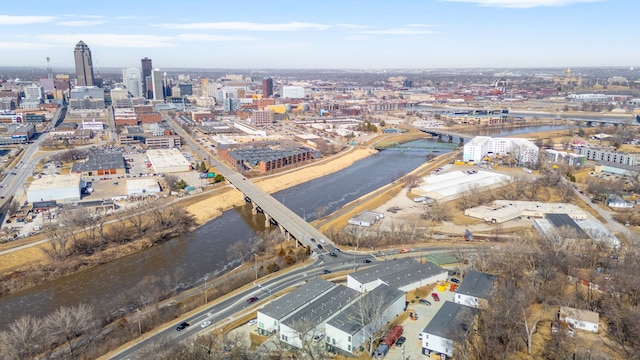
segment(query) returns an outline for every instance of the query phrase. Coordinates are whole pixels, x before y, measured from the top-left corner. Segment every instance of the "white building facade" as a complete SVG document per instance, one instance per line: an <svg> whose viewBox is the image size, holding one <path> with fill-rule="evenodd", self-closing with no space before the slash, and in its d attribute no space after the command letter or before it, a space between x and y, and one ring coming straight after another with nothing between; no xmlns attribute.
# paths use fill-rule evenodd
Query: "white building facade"
<svg viewBox="0 0 640 360"><path fill-rule="evenodd" d="M282 89L282 97L285 98L297 99L301 99L305 97L305 91L303 87L297 86L283 86Z"/></svg>
<svg viewBox="0 0 640 360"><path fill-rule="evenodd" d="M486 156L512 154L517 161L521 163L537 163L539 148L527 139L515 138L494 138L483 136L477 136L464 145L463 156L463 161L480 162Z"/></svg>

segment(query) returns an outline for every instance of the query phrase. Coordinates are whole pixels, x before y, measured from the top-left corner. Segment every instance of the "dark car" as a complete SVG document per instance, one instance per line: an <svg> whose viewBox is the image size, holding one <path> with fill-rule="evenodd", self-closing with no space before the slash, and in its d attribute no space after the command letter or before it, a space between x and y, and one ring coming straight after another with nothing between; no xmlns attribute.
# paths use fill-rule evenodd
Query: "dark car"
<svg viewBox="0 0 640 360"><path fill-rule="evenodd" d="M456 284L460 283L460 280L456 278L451 278L451 282L456 283Z"/></svg>
<svg viewBox="0 0 640 360"><path fill-rule="evenodd" d="M176 329L177 331L181 331L185 329L191 325L191 324L187 322L182 322L184 323L179 324L177 328Z"/></svg>
<svg viewBox="0 0 640 360"><path fill-rule="evenodd" d="M331 270L325 269L324 271L323 269L323 274L327 274L331 273Z"/></svg>
<svg viewBox="0 0 640 360"><path fill-rule="evenodd" d="M371 263L371 260L367 259L363 260L363 263Z"/></svg>
<svg viewBox="0 0 640 360"><path fill-rule="evenodd" d="M257 297L252 297L248 299L247 298L247 303L251 304L259 300L259 298Z"/></svg>
<svg viewBox="0 0 640 360"><path fill-rule="evenodd" d="M315 238L311 238L310 241L315 243L316 242Z"/></svg>
<svg viewBox="0 0 640 360"><path fill-rule="evenodd" d="M400 336L397 340L395 345L399 347L400 347L405 343L406 339L404 336Z"/></svg>
<svg viewBox="0 0 640 360"><path fill-rule="evenodd" d="M421 299L420 298L419 303L424 304L428 306L432 305L430 304L432 303L425 299Z"/></svg>
<svg viewBox="0 0 640 360"><path fill-rule="evenodd" d="M337 257L337 254L335 252L331 252L330 255L330 256L335 257Z"/></svg>
<svg viewBox="0 0 640 360"><path fill-rule="evenodd" d="M317 245L318 249L323 249L322 245L320 244Z"/></svg>

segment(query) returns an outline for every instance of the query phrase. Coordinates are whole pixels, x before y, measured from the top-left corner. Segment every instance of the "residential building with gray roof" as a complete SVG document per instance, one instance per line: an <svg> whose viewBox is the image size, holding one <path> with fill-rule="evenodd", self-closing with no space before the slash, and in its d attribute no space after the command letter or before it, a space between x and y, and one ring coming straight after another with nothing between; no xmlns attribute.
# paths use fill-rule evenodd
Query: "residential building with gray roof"
<svg viewBox="0 0 640 360"><path fill-rule="evenodd" d="M472 307L477 308L485 301L489 300L495 279L493 275L472 270L469 270L455 291L454 298L455 303Z"/></svg>
<svg viewBox="0 0 640 360"><path fill-rule="evenodd" d="M366 269L352 273L347 276L347 286L361 292L365 292L373 290L374 288L383 283L403 291L410 291L426 285L447 279L448 271L431 262L421 263L412 258L403 258L382 263Z"/></svg>

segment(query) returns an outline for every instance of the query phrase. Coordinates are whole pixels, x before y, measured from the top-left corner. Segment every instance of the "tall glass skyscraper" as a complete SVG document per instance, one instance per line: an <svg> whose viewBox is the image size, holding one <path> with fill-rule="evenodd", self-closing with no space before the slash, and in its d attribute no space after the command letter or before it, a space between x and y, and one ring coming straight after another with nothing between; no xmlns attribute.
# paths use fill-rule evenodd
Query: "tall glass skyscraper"
<svg viewBox="0 0 640 360"><path fill-rule="evenodd" d="M89 48L83 41L79 41L75 46L74 55L76 72L77 82L77 86L95 86L91 52Z"/></svg>
<svg viewBox="0 0 640 360"><path fill-rule="evenodd" d="M151 84L152 80L152 60L146 57L141 59L142 75L142 84L143 96L148 99L151 99L150 93L153 87Z"/></svg>

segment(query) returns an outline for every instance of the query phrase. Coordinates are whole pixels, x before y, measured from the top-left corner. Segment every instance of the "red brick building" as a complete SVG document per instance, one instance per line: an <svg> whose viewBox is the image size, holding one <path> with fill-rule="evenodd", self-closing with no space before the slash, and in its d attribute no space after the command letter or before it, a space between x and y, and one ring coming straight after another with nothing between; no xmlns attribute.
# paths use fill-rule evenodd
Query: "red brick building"
<svg viewBox="0 0 640 360"><path fill-rule="evenodd" d="M156 112L152 112L150 113L142 113L138 115L141 123L149 124L150 123L158 123L162 122L162 117L160 113Z"/></svg>

